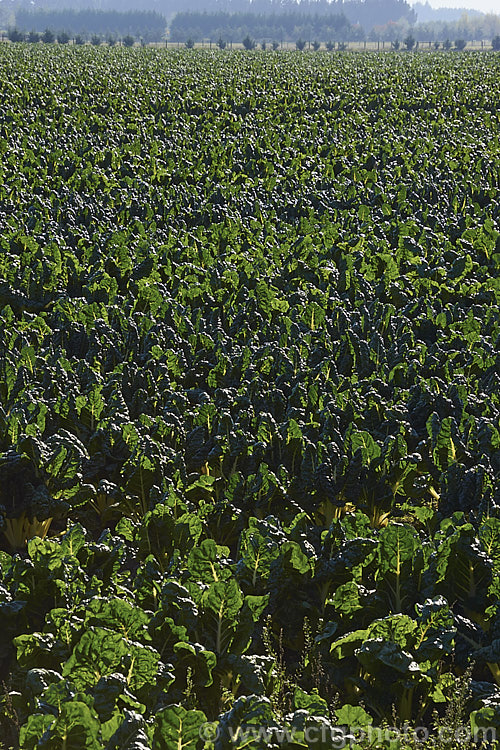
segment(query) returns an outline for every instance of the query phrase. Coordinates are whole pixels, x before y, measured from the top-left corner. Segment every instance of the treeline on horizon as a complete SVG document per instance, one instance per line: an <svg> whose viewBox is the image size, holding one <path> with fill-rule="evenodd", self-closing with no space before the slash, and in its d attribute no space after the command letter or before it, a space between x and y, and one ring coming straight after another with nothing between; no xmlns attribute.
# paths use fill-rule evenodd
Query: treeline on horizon
<svg viewBox="0 0 500 750"><path fill-rule="evenodd" d="M441 43L447 41L492 39L500 34L500 16L482 16L461 19L455 22L431 22L423 24L410 25L406 19L369 28L350 23L345 14L311 14L290 11L285 13L267 15L251 13L215 13L185 12L177 14L170 25L169 39L174 42L221 40L237 43L248 37L256 41L275 41L293 42L300 39L309 41L318 40L322 42L377 41L400 42L410 35L416 42Z"/></svg>
<svg viewBox="0 0 500 750"><path fill-rule="evenodd" d="M344 14L314 15L297 12L292 12L270 15L247 13L211 13L188 12L177 14L170 25L169 39L174 42L199 41L205 39L241 42L247 37L258 40L294 41L298 39L315 39L339 41L362 39L364 35L362 28L351 24Z"/></svg>
<svg viewBox="0 0 500 750"><path fill-rule="evenodd" d="M94 35L122 37L130 35L148 42L156 42L164 39L167 24L166 17L172 18L168 37L173 41L185 41L190 38L198 40L206 38L240 41L247 35L260 39L270 38L288 41L301 37L309 39L316 37L338 41L362 39L375 24L385 24L396 21L410 24L415 22L416 17L407 0L334 0L330 2L326 0L286 0L282 2L273 0L184 0L181 13L173 13L169 0L144 0L141 11L127 10L129 0L123 0L123 10L107 9L110 1L102 0L100 10L78 8L75 0L66 0L67 7L62 10L50 7L51 1L47 0L42 7L35 9L23 3L15 11L15 26L22 32L51 30L55 32L64 31L72 35Z"/></svg>
<svg viewBox="0 0 500 750"><path fill-rule="evenodd" d="M112 0L99 0L99 8L84 9L82 5L94 6L94 0L64 0L64 9L57 7L54 0L39 0L36 9L26 0L20 0L15 11L15 24L19 29L36 30L48 28L71 30L81 34L85 29L90 32L90 24L94 33L112 33L111 26L118 23L118 18L113 19L113 14L129 15L130 24L120 18L120 34L124 25L127 29L125 33L134 34L133 23L137 25L135 33L139 34L139 20L149 28L157 22L148 23L145 16L135 22L132 16L149 12L156 18L171 19L180 13L193 12L212 14L224 13L229 15L248 14L259 16L270 16L296 14L311 16L321 15L331 17L335 15L343 15L352 26L362 26L367 33L375 24L385 24L389 22L404 21L410 24L417 22L416 15L407 0L334 0L223 0L183 0L181 7L178 0L141 0L141 11L135 11L131 6L136 0Z"/></svg>
<svg viewBox="0 0 500 750"><path fill-rule="evenodd" d="M437 21L432 21L417 24L411 28L411 32L416 41L423 42L441 42L445 40L465 39L469 41L476 40L490 40L500 34L500 15L489 14L482 16L465 16L455 22ZM381 33L385 39L402 38L401 34L405 29L399 24L395 24L392 29L379 29L375 27L372 31L372 38Z"/></svg>
<svg viewBox="0 0 500 750"><path fill-rule="evenodd" d="M489 15L463 16L460 20L447 22L438 21L415 24L415 13L405 0L351 0L346 2L321 0L303 0L299 3L292 1L278 3L272 0L230 0L231 10L205 11L188 9L199 0L185 0L183 11L174 15L167 30L167 20L160 12L151 10L128 11L67 8L63 10L17 7L15 21L7 27L17 29L25 35L29 32L42 32L49 29L56 34L66 31L72 39L78 36L91 40L92 36L118 39L129 38L147 43L163 41L167 38L174 42L220 40L237 43L248 37L257 41L275 41L293 42L299 39L340 42L359 41L402 41L409 33L419 42L441 42L460 39L471 40L492 39L500 34L500 16ZM236 11L241 6L244 10Z"/></svg>
<svg viewBox="0 0 500 750"><path fill-rule="evenodd" d="M93 35L122 37L131 36L142 39L146 42L158 42L164 40L167 23L165 19L160 13L153 11L130 11L122 12L114 10L107 11L90 9L84 10L67 9L59 10L29 10L22 8L15 13L16 28L23 32L33 31L40 32L49 29L55 32L64 31L72 35L79 35L88 36Z"/></svg>

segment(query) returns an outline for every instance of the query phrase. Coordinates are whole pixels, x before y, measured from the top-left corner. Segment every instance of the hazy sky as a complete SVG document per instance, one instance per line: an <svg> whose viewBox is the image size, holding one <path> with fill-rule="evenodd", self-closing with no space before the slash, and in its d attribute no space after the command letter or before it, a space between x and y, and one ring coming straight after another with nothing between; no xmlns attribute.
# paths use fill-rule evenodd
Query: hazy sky
<svg viewBox="0 0 500 750"><path fill-rule="evenodd" d="M429 0L431 6L435 8L440 7L464 7L478 10L484 12L488 12L500 14L500 0ZM424 2L427 0L422 0L420 1Z"/></svg>

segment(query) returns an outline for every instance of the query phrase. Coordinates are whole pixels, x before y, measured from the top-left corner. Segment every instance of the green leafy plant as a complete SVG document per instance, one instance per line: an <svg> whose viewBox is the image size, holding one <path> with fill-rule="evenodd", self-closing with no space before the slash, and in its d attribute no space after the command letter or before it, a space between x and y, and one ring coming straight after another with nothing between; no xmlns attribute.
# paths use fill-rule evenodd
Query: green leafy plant
<svg viewBox="0 0 500 750"><path fill-rule="evenodd" d="M144 47L82 45L0 45L0 60L9 82L1 133L0 262L0 657L5 683L0 694L0 727L4 745L21 748L231 746L282 747L292 729L296 746L306 748L312 731L325 738L340 725L385 731L395 720L401 727L500 728L500 544L498 322L497 120L498 68L496 55L395 54L223 53ZM259 737L230 735L237 726L259 729ZM445 742L431 733L427 748Z"/></svg>

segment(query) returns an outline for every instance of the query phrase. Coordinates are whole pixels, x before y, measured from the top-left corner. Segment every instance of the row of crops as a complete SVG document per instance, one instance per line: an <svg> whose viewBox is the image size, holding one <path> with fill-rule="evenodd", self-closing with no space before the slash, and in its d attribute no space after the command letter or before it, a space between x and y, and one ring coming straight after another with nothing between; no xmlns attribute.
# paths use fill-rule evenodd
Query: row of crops
<svg viewBox="0 0 500 750"><path fill-rule="evenodd" d="M322 56L315 54L10 46L0 47L0 693L0 748L143 750L333 747L307 731L394 724L500 729L500 407L499 56L461 54ZM263 728L270 733L247 739L236 727Z"/></svg>

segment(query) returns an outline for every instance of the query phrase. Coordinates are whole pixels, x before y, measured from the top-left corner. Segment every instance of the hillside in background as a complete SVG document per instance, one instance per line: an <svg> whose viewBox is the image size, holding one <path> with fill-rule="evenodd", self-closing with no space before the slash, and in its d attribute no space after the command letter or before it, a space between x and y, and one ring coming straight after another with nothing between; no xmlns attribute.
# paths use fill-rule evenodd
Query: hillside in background
<svg viewBox="0 0 500 750"><path fill-rule="evenodd" d="M433 8L428 2L424 3L419 2L412 5L413 9L417 16L417 22L421 23L432 22L454 22L460 20L465 14L469 17L479 17L485 15L479 11L468 8L451 8L447 7Z"/></svg>

